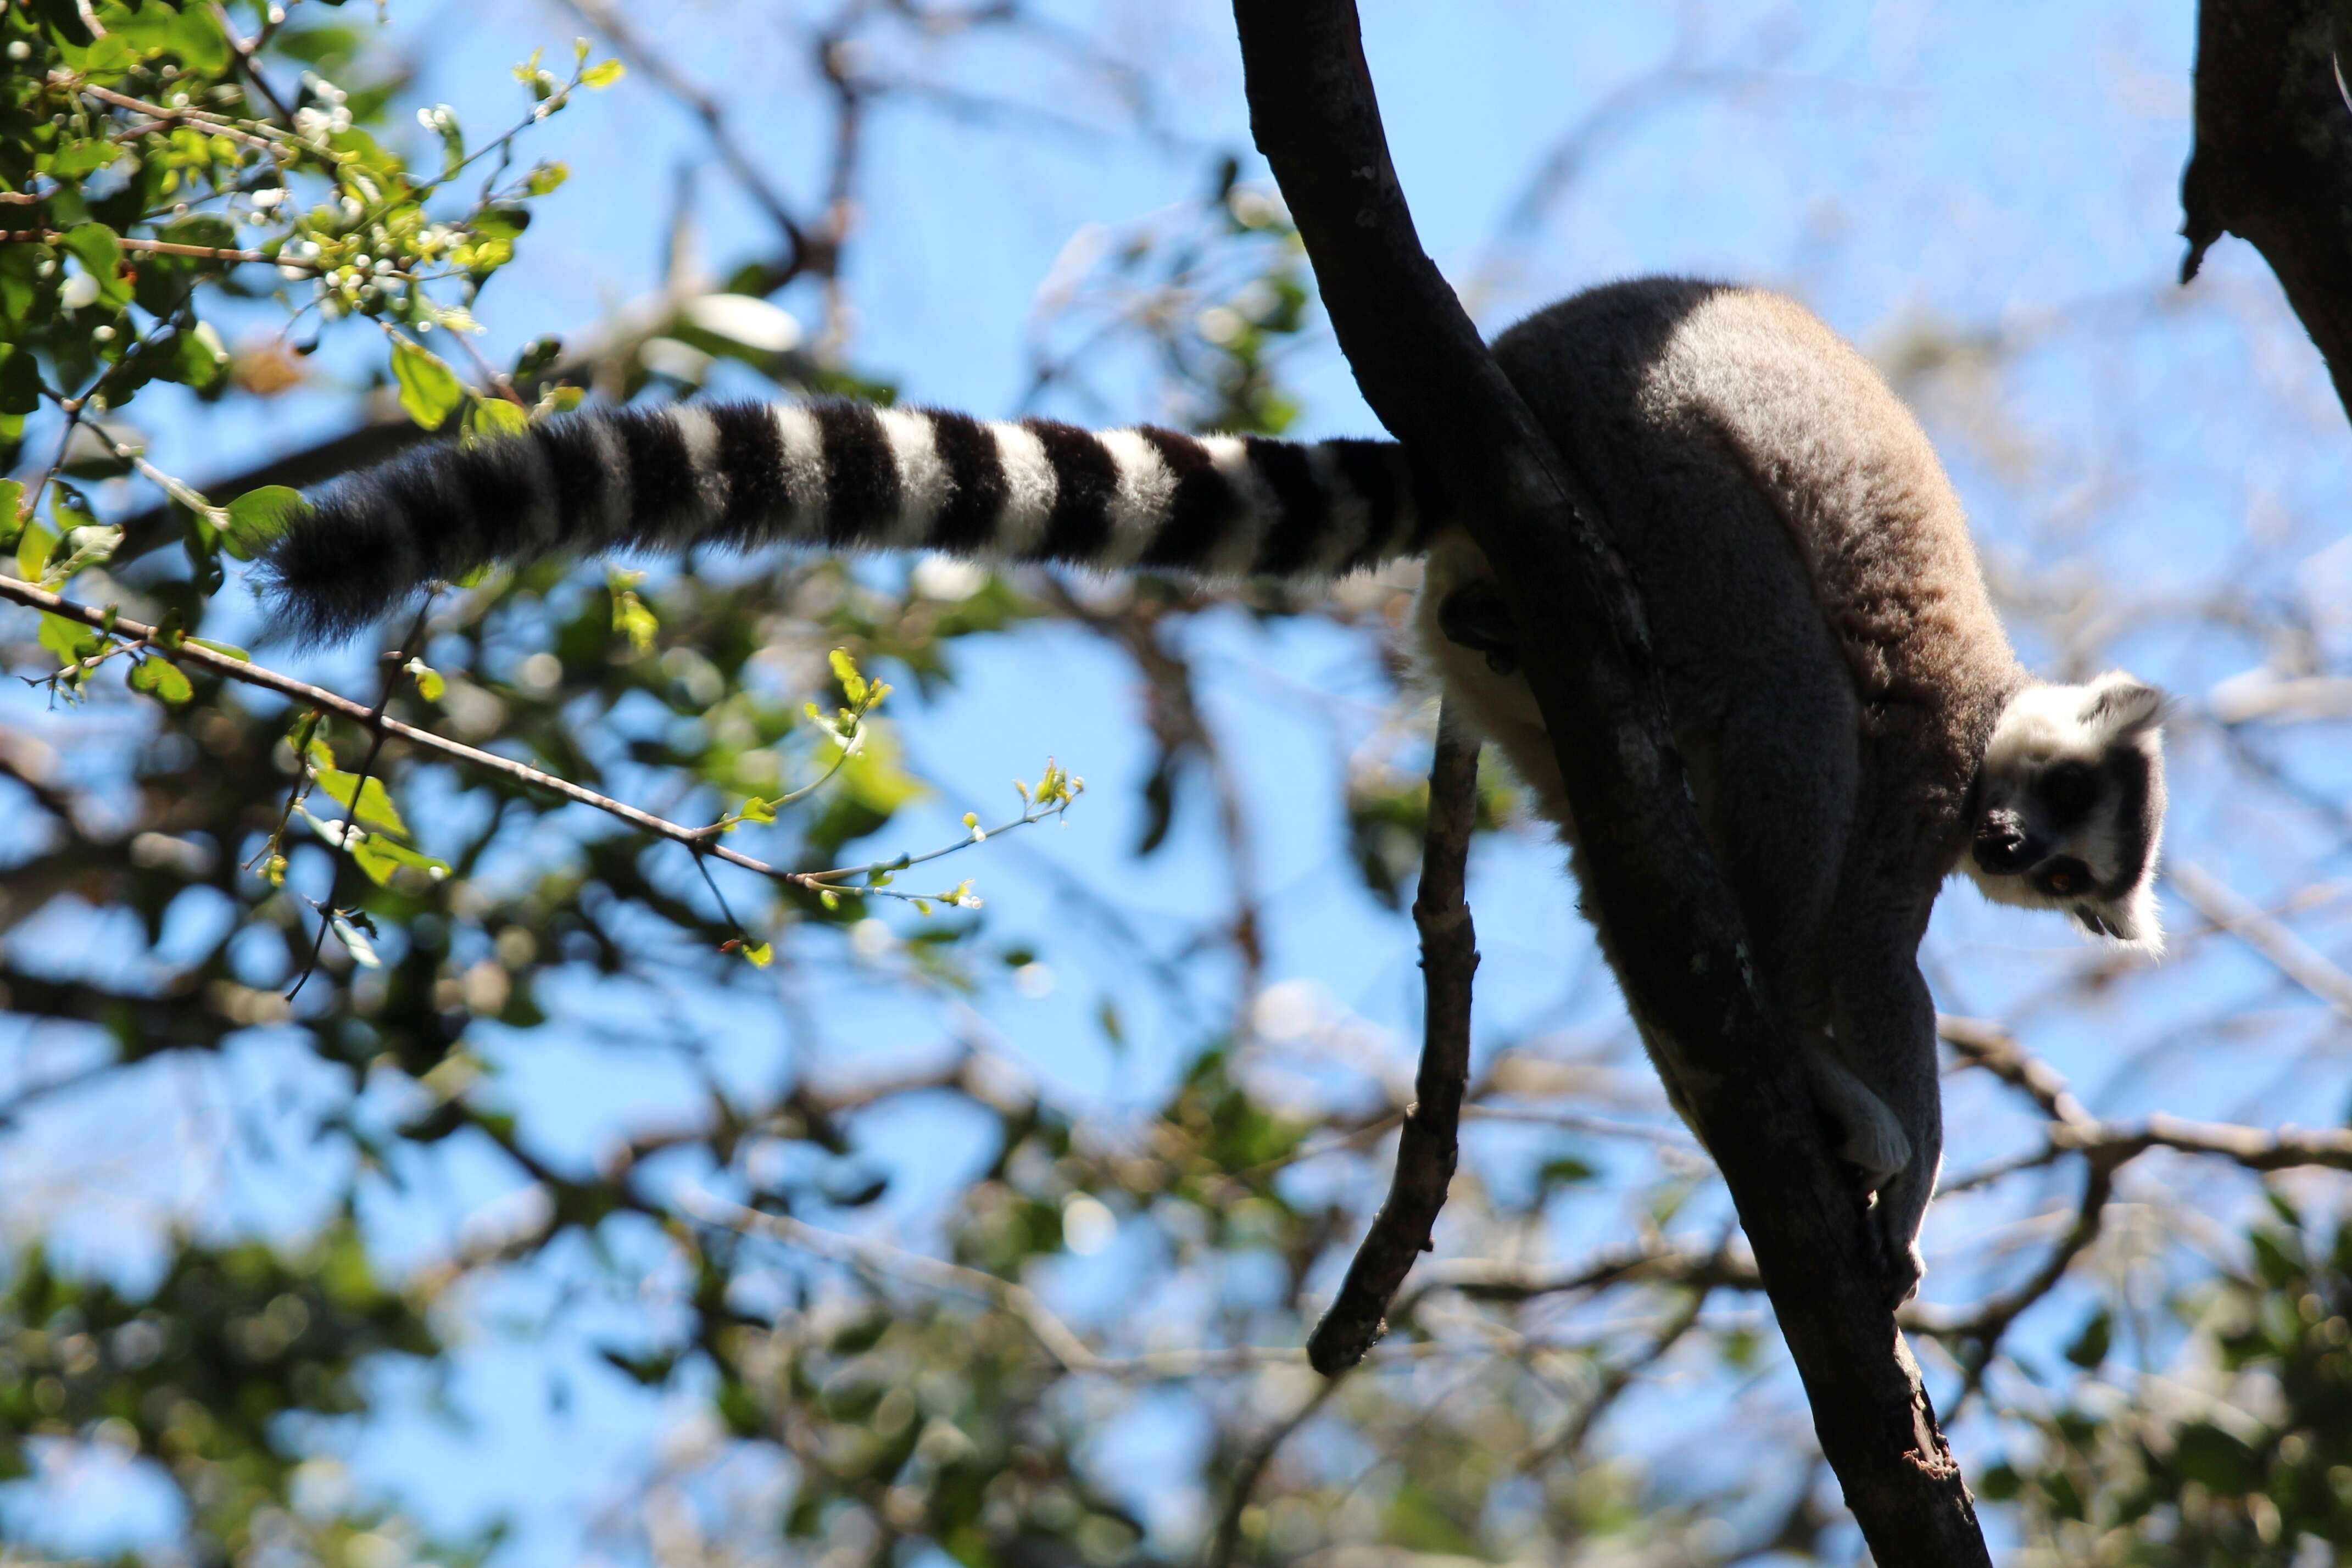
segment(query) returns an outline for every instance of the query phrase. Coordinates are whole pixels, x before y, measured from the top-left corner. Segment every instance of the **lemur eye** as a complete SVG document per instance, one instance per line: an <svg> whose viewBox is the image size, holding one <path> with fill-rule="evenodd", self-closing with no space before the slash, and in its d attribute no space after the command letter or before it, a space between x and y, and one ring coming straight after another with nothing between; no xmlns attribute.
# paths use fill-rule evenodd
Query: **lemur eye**
<svg viewBox="0 0 2352 1568"><path fill-rule="evenodd" d="M2064 816L2077 815L2089 808L2097 791L2097 781L2092 768L2078 761L2067 761L2053 766L2043 774L2040 783L2041 792L2051 811Z"/></svg>
<svg viewBox="0 0 2352 1568"><path fill-rule="evenodd" d="M2082 862L2072 858L2063 858L2052 862L2042 872L2039 881L2043 891L2053 895L2069 895L2087 888L2091 883L2089 869Z"/></svg>

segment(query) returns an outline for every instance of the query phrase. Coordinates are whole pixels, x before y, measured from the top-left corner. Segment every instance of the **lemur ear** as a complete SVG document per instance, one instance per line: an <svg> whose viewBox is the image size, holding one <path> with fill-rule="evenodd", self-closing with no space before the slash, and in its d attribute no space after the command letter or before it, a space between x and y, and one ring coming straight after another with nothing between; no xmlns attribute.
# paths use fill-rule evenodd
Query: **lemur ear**
<svg viewBox="0 0 2352 1568"><path fill-rule="evenodd" d="M2120 672L2110 672L2095 681L2082 714L2083 722L2106 729L2116 738L2130 737L2157 727L2168 716L2173 703L2165 692Z"/></svg>

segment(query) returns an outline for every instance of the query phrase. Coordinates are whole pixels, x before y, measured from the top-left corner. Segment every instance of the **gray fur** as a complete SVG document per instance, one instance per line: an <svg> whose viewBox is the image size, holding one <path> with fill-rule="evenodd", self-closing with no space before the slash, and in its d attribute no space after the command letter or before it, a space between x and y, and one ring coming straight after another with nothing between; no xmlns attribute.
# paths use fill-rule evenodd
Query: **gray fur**
<svg viewBox="0 0 2352 1568"><path fill-rule="evenodd" d="M1580 294L1509 330L1496 358L1580 478L1639 581L1704 825L1726 871L1770 1000L1805 1041L1816 1100L1880 1234L1890 1300L1907 1296L1923 1270L1916 1239L1942 1155L1935 1012L1915 957L1937 890L1962 863L1993 899L2067 911L2085 929L2151 948L2159 941L2150 888L2163 816L2159 695L2119 674L2078 688L2036 685L2019 667L1990 606L1958 502L1920 428L1868 364L1799 305L1762 291L1652 278ZM507 447L441 448L344 481L281 538L262 570L294 628L322 635L355 630L435 578L552 549L684 549L704 544L940 549L967 558L1183 571L1198 577L1337 575L1411 553L1428 556L1416 622L1424 655L1466 719L1497 744L1573 852L1580 836L1484 559L1391 444L1198 439L1149 427L1097 434L1039 420L994 426L940 413L725 406L579 414L533 431L529 462ZM1636 1008L1635 1021L1663 1069L1675 1058ZM1608 911L1587 908L1614 963ZM1668 1098L1687 1116L1688 1096L1667 1072Z"/></svg>

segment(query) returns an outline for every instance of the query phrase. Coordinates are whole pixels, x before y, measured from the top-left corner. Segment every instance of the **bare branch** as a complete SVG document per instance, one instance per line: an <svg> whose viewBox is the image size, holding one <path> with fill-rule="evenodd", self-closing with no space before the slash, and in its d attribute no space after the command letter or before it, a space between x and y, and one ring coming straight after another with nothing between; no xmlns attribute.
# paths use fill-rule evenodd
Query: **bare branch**
<svg viewBox="0 0 2352 1568"><path fill-rule="evenodd" d="M915 1253L877 1241L816 1228L791 1217L755 1210L688 1186L678 1193L678 1206L699 1221L741 1233L769 1237L805 1251L910 1280L928 1288L976 1296L1017 1319L1066 1372L1093 1371L1099 1359L1076 1333L1026 1288L982 1270Z"/></svg>
<svg viewBox="0 0 2352 1568"><path fill-rule="evenodd" d="M1937 1024L1941 1040L1971 1064L1981 1067L2030 1097L2052 1121L2066 1127L2095 1127L2096 1122L2071 1093L2062 1077L2039 1060L2028 1055L2009 1030L1983 1021L1940 1014Z"/></svg>
<svg viewBox="0 0 2352 1568"><path fill-rule="evenodd" d="M1404 1117L1390 1192L1360 1247L1334 1301L1307 1342L1310 1364L1328 1377L1356 1364L1385 1331L1387 1309L1418 1254L1432 1249L1433 1225L1446 1197L1458 1158L1458 1123L1468 1076L1473 977L1479 961L1473 922L1465 896L1467 850L1475 823L1477 742L1461 734L1442 705L1431 775L1423 869L1412 912L1421 940L1425 997L1424 1038L1415 1085L1415 1103Z"/></svg>
<svg viewBox="0 0 2352 1568"><path fill-rule="evenodd" d="M412 726L339 694L250 662L219 653L193 642L184 642L168 652L173 662L195 665L220 676L279 694L348 720L380 737L395 737L430 753L593 808L646 832L772 879L814 894L914 899L919 895L854 884L837 879L924 862L982 841L988 836L1058 813L1058 806L1034 805L1013 821L977 832L943 851L809 873L786 870L738 852L719 841L726 822L688 827L583 787L568 779ZM122 641L164 643L160 629L65 600L30 583L0 575L0 598L72 620Z"/></svg>
<svg viewBox="0 0 2352 1568"><path fill-rule="evenodd" d="M2352 411L2352 118L2346 110L2336 8L2326 0L2201 0L2194 80L2195 145L2182 179L2183 233L2189 244L2180 270L2183 284L2194 277L2209 247L2225 232L2237 233L2259 249L2324 358L2340 402Z"/></svg>
<svg viewBox="0 0 2352 1568"><path fill-rule="evenodd" d="M2352 976L2314 949L2284 925L2221 881L2193 863L2179 863L2168 869L2168 881L2219 929L2234 936L2302 988L2328 1005L2339 1017L2352 1022Z"/></svg>

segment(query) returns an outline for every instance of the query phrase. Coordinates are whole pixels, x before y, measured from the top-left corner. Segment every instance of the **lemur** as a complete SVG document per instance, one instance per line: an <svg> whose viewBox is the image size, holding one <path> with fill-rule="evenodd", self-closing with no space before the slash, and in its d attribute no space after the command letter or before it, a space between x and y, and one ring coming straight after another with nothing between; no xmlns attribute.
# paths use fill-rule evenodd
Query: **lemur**
<svg viewBox="0 0 2352 1568"><path fill-rule="evenodd" d="M1495 342L1496 360L1588 490L1639 586L1702 821L1737 900L1767 1000L1797 1027L1832 1146L1853 1166L1880 1242L1889 1301L1907 1298L1924 1270L1916 1241L1942 1158L1936 1020L1916 954L1940 884L1961 869L1995 902L2063 911L2088 933L2151 951L2162 943L2152 885L2164 814L2160 692L2117 672L2079 685L2036 683L2021 667L1992 610L1958 498L1923 431L1867 361L1799 304L1755 288L1658 277L1593 288L1547 308ZM1574 856L1583 826L1575 821L1492 574L1427 470L1395 443L1192 436L1148 425L1096 434L1045 419L986 423L961 413L834 404L690 403L582 412L471 446L436 446L340 481L282 534L261 563L261 587L301 634L345 636L437 580L491 561L627 549L678 554L698 546L927 549L978 560L1173 572L1202 580L1327 579L1423 555L1415 635L1454 708L1496 745ZM1661 1067L1674 1060L1635 1006L1634 1020ZM1584 907L1610 954L1610 910ZM1689 1121L1688 1100L1665 1071L1668 1097Z"/></svg>

